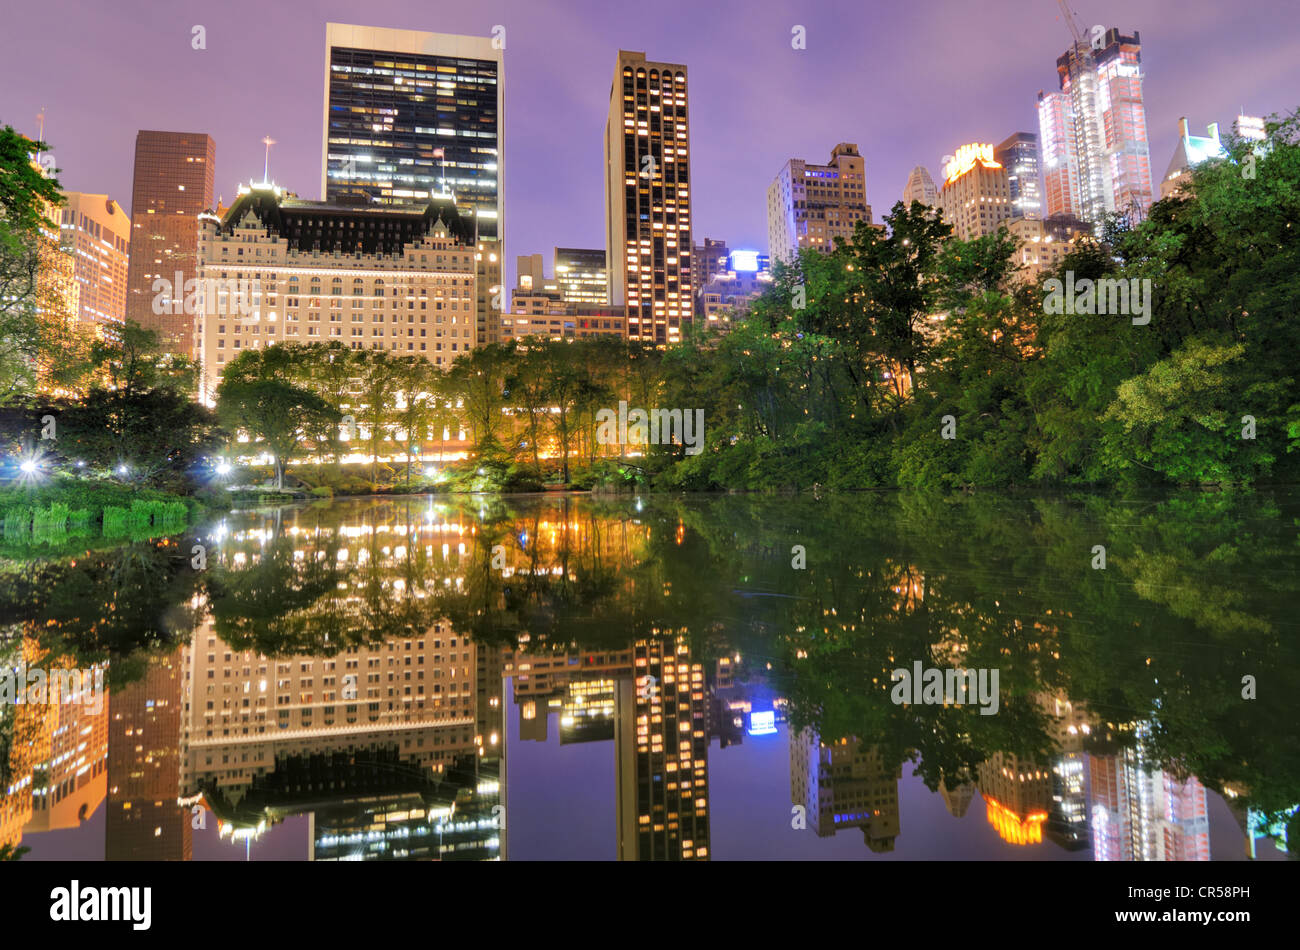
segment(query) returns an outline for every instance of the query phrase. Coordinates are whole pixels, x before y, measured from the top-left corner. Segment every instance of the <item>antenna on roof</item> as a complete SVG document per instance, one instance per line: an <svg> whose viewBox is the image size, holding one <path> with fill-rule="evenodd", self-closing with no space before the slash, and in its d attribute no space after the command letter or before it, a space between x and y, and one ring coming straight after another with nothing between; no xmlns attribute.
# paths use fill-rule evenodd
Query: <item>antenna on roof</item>
<svg viewBox="0 0 1300 950"><path fill-rule="evenodd" d="M269 156L270 148L277 142L269 136L265 136L262 141L266 147L265 151L264 170L263 183L269 183Z"/></svg>

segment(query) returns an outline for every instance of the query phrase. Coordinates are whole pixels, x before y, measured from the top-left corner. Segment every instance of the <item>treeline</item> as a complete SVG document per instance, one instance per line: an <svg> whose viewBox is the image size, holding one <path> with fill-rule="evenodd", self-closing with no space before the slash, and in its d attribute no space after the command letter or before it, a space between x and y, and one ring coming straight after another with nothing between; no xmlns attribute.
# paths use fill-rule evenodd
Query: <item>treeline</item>
<svg viewBox="0 0 1300 950"><path fill-rule="evenodd" d="M1183 195L1155 203L1146 220L1131 228L1112 220L1099 241L1079 247L1061 265L1056 278L1150 280L1149 322L1130 314L1053 313L1044 288L1016 279L1013 243L1005 233L965 242L950 239L951 228L921 206L896 204L886 219L887 234L861 224L851 242L826 255L806 251L792 267L782 268L746 322L718 341L695 341L666 355L665 396L670 404L707 406L709 448L664 472L664 485L687 488L936 488L1194 483L1295 482L1300 474L1300 389L1296 379L1300 342L1300 152L1297 115L1269 123L1268 142L1229 141L1228 156L1198 165Z"/></svg>

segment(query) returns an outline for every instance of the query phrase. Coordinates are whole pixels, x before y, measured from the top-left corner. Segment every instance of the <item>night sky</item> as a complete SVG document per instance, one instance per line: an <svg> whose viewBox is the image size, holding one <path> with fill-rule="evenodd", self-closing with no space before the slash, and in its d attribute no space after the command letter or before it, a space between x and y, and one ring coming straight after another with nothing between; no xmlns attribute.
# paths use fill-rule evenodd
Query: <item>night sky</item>
<svg viewBox="0 0 1300 950"><path fill-rule="evenodd" d="M997 142L1016 130L1036 131L1036 93L1056 86L1055 61L1071 38L1054 0L911 1L894 3L661 0L651 5L591 0L509 0L370 2L159 2L47 0L7 6L0 35L0 120L34 136L38 111L46 108L46 129L66 189L109 194L129 209L135 132L141 128L210 133L217 144L217 192L230 201L239 182L262 175L263 135L275 137L271 177L306 198L319 198L324 25L327 21L489 36L495 24L506 26L506 249L512 286L514 255L549 251L554 245L603 246L602 135L615 56L620 47L689 66L695 240L723 238L732 246L766 248L766 187L787 158L824 162L837 141L857 142L865 156L867 196L878 220L899 197L911 167L924 163L938 179L940 157L968 140ZM1080 22L1141 31L1153 178L1159 181L1174 150L1178 116L1187 115L1196 133L1216 119L1226 128L1239 110L1264 115L1300 107L1300 9L1293 0L1226 4L1192 0L1072 0ZM791 49L791 28L807 27L807 50ZM207 50L191 49L191 27L206 27Z"/></svg>

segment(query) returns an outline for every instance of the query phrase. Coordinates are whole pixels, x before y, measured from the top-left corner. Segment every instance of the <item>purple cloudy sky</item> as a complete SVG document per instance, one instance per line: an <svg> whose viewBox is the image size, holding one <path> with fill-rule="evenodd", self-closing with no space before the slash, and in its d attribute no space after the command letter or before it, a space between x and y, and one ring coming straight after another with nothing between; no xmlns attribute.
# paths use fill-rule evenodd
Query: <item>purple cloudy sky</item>
<svg viewBox="0 0 1300 950"><path fill-rule="evenodd" d="M46 108L47 132L67 189L109 193L129 209L134 138L140 128L208 132L217 142L217 192L230 200L239 181L262 174L263 135L273 135L272 177L304 197L319 198L324 24L328 21L478 35L506 26L506 254L545 253L555 245L602 246L602 133L614 60L619 47L690 66L695 238L720 237L733 246L766 248L765 189L787 157L824 161L837 141L857 142L865 156L867 196L878 218L898 199L911 167L925 163L937 179L940 156L969 141L996 141L1017 130L1036 131L1035 93L1055 85L1055 60L1070 37L1054 0L915 0L867 3L862 0L658 0L646 4L609 0L375 0L363 4L330 0L171 0L44 0L7 6L0 18L0 120L34 136L36 112ZM1186 114L1197 132L1216 119L1226 126L1241 109L1260 115L1300 107L1300 9L1293 0L1223 3L1206 0L1071 0L1081 23L1113 25L1142 34L1153 173L1159 178L1174 150L1178 117ZM791 28L806 26L807 50L791 49ZM191 49L191 27L206 27L207 50Z"/></svg>

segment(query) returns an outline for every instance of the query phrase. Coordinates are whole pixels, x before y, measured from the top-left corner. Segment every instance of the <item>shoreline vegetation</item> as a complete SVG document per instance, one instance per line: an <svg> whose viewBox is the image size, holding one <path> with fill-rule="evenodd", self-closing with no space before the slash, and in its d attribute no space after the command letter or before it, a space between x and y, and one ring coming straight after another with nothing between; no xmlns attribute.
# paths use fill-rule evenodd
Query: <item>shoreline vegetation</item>
<svg viewBox="0 0 1300 950"><path fill-rule="evenodd" d="M0 513L17 531L178 518L145 507L145 489L212 507L255 500L417 493L580 491L810 492L1135 490L1300 484L1300 320L1300 117L1270 120L1263 143L1229 138L1225 155L1197 165L1181 192L1157 203L1140 223L1112 217L1096 240L1081 242L1037 285L1020 273L1016 243L1005 230L970 241L957 240L937 210L895 203L880 229L860 222L852 241L775 266L771 285L727 331L690 329L681 343L662 350L611 337L529 339L477 346L443 370L421 357L333 342L244 348L226 365L210 407L197 401L197 367L162 351L153 333L128 323L114 339L80 339L42 325L40 298L6 304L13 340L30 344L0 351L0 442L6 446ZM1140 318L1099 304L1052 306L1044 287L1147 286ZM17 178L27 206L58 199L57 183ZM85 504L77 484L121 487L132 499ZM608 426L612 407L628 405L651 424ZM698 414L705 422L697 436L654 423ZM2 196L8 222L24 222L14 196ZM58 488L36 506L22 492ZM13 232L5 254L25 245L23 232Z"/></svg>

